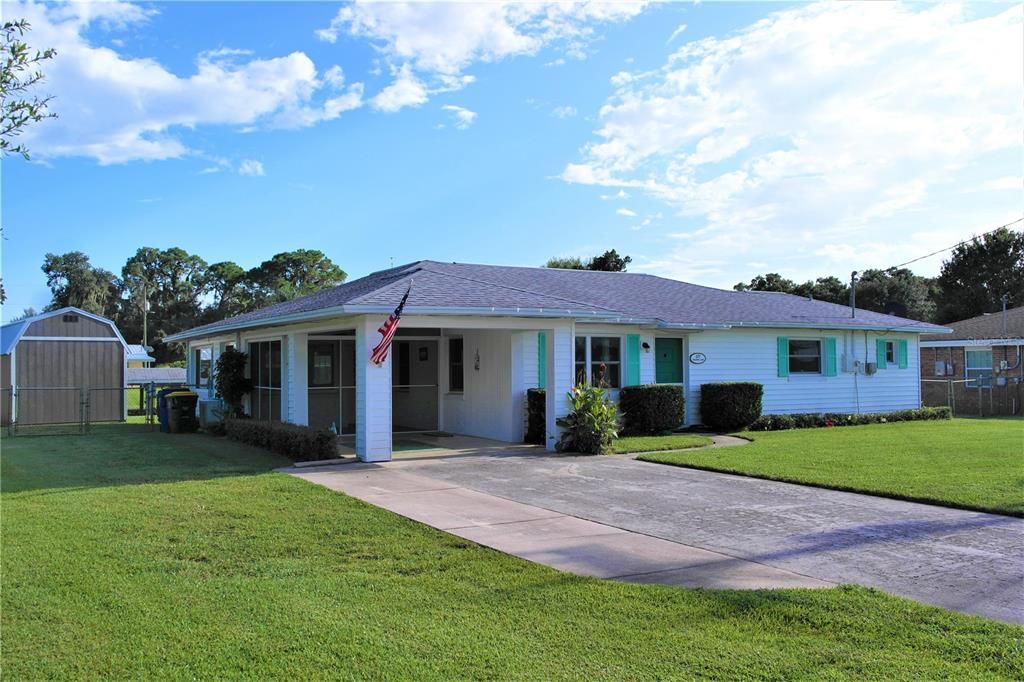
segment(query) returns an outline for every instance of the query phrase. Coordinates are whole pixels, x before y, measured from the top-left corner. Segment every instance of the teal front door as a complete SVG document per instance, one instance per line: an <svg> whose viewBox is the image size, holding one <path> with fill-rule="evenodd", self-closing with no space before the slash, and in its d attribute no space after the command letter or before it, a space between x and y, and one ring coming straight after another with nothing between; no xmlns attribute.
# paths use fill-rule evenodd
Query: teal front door
<svg viewBox="0 0 1024 682"><path fill-rule="evenodd" d="M655 338L656 383L683 383L682 353L682 339L676 338Z"/></svg>

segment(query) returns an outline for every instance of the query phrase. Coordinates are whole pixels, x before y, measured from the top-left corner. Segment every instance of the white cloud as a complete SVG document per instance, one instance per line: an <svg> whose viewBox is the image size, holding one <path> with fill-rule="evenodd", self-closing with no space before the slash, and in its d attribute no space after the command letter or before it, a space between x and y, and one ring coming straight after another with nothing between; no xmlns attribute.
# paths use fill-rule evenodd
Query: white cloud
<svg viewBox="0 0 1024 682"><path fill-rule="evenodd" d="M324 82L336 89L340 89L344 85L345 79L344 73L342 67L338 65L333 65L324 73Z"/></svg>
<svg viewBox="0 0 1024 682"><path fill-rule="evenodd" d="M600 200L610 200L614 199L619 200L625 200L630 198L630 194L629 194L623 190L619 190L616 194L610 194L600 195Z"/></svg>
<svg viewBox="0 0 1024 682"><path fill-rule="evenodd" d="M373 107L384 112L395 112L407 106L418 107L428 101L428 90L423 82L414 75L410 66L405 64L399 71L396 78L392 83L377 94L372 100Z"/></svg>
<svg viewBox="0 0 1024 682"><path fill-rule="evenodd" d="M442 110L448 112L454 120L454 124L457 129L464 130L470 127L474 122L477 116L477 113L461 106L453 105L443 105Z"/></svg>
<svg viewBox="0 0 1024 682"><path fill-rule="evenodd" d="M238 169L238 174L246 176L265 176L265 169L261 161L250 159L245 159L240 162Z"/></svg>
<svg viewBox="0 0 1024 682"><path fill-rule="evenodd" d="M396 111L403 106L420 106L433 92L460 89L474 80L464 72L477 62L495 62L511 57L536 54L546 47L557 48L563 56L553 60L585 58L588 43L594 38L594 24L627 21L643 10L648 0L612 2L589 0L584 2L497 2L477 3L455 2L357 2L341 7L329 26L315 32L319 39L333 44L343 35L370 40L392 67L397 79L378 95L382 111Z"/></svg>
<svg viewBox="0 0 1024 682"><path fill-rule="evenodd" d="M681 24L675 29L666 42L666 44L670 44L680 35L687 29L687 25L685 24Z"/></svg>
<svg viewBox="0 0 1024 682"><path fill-rule="evenodd" d="M574 107L566 105L558 106L552 110L551 115L557 118L565 119L577 116L577 111Z"/></svg>
<svg viewBox="0 0 1024 682"><path fill-rule="evenodd" d="M997 202L955 204L949 197L964 187L1019 173L1020 132L1024 122L1019 100L1024 71L1021 6L994 9L999 13L982 17L969 6L825 3L780 11L728 37L686 42L657 71L614 75L614 93L600 110L596 140L581 151L582 158L566 166L561 177L570 182L641 191L675 208L685 237L674 253L660 255L642 267L678 277L719 270L722 285L739 280L729 271L754 255L793 276L884 266L934 250L914 236L920 227L960 233L951 243L1020 209L1009 193ZM737 257L711 266L707 255L726 252Z"/></svg>
<svg viewBox="0 0 1024 682"><path fill-rule="evenodd" d="M623 208L619 208L616 212L617 215L627 217L636 217L637 213L631 209Z"/></svg>
<svg viewBox="0 0 1024 682"><path fill-rule="evenodd" d="M1011 190L1021 191L1024 187L1024 178L1017 176L1005 176L984 182L980 187L984 190L992 191Z"/></svg>
<svg viewBox="0 0 1024 682"><path fill-rule="evenodd" d="M55 47L58 56L46 66L46 79L39 92L56 96L50 107L60 116L43 122L26 132L26 142L39 157L88 156L104 164L183 157L193 152L180 137L180 131L206 125L249 127L296 127L338 117L340 113L362 105L362 84L354 84L347 92L333 98L318 96L323 84L311 59L301 51L266 59L254 59L247 50L223 47L198 54L193 74L180 76L152 58L130 57L93 42L110 35L103 33L147 21L154 11L121 1L90 3L46 4L23 2L9 8L9 13L27 18L33 26L32 40L35 45ZM327 81L337 87L340 71L327 73Z"/></svg>

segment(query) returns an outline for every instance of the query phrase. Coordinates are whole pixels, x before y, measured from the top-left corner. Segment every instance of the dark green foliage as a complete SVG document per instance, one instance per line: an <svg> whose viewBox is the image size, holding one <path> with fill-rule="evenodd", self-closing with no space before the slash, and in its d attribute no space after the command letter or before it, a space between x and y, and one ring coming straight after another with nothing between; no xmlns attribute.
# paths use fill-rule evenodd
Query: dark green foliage
<svg viewBox="0 0 1024 682"><path fill-rule="evenodd" d="M944 262L937 283L938 309L936 319L940 324L962 320L988 313L1000 311L1002 305L1001 296L1008 294L1008 307L1024 306L1024 232L1003 228L981 238L976 238L954 249L949 260Z"/></svg>
<svg viewBox="0 0 1024 682"><path fill-rule="evenodd" d="M702 423L718 431L732 431L745 427L754 422L761 416L763 391L763 386L755 382L722 382L701 385L701 407Z"/></svg>
<svg viewBox="0 0 1024 682"><path fill-rule="evenodd" d="M529 388L527 392L527 426L524 441L529 444L544 444L546 431L546 391L541 388Z"/></svg>
<svg viewBox="0 0 1024 682"><path fill-rule="evenodd" d="M95 314L113 319L117 316L121 301L121 282L114 274L106 270L92 266L87 255L79 251L74 251L63 254L46 253L42 268L52 295L51 303L47 306L47 310L55 310L69 306L73 306Z"/></svg>
<svg viewBox="0 0 1024 682"><path fill-rule="evenodd" d="M584 262L580 257L557 257L549 259L545 264L545 268L615 272L624 272L632 260L630 256L620 256L615 249L611 249Z"/></svg>
<svg viewBox="0 0 1024 682"><path fill-rule="evenodd" d="M220 354L216 363L214 377L216 392L224 401L232 416L241 416L243 413L242 398L252 390L252 381L246 376L247 354L231 347Z"/></svg>
<svg viewBox="0 0 1024 682"><path fill-rule="evenodd" d="M566 451L584 454L605 454L612 451L612 443L617 436L620 427L618 407L608 399L602 387L579 384L568 395L572 411L564 418L558 420L558 425L565 428L557 445L559 451Z"/></svg>
<svg viewBox="0 0 1024 682"><path fill-rule="evenodd" d="M265 449L290 458L296 461L310 461L332 459L338 456L336 444L337 436L327 431L288 423L235 418L225 420L225 434L229 439Z"/></svg>
<svg viewBox="0 0 1024 682"><path fill-rule="evenodd" d="M776 431L794 429L860 425L909 421L945 420L952 419L952 409L946 406L940 407L928 407L883 413L855 414L827 413L807 413L784 415L764 415L748 426L749 431Z"/></svg>
<svg viewBox="0 0 1024 682"><path fill-rule="evenodd" d="M658 384L622 387L619 397L619 407L622 413L624 435L654 435L677 429L683 422L685 416L683 387L676 385Z"/></svg>

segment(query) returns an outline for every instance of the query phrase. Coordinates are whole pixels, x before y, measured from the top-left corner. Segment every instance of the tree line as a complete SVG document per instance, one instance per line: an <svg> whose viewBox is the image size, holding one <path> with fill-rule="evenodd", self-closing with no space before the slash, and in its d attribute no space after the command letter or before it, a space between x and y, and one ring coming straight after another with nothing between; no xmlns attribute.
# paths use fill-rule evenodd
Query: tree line
<svg viewBox="0 0 1024 682"><path fill-rule="evenodd" d="M209 264L199 256L177 247L165 249L143 247L127 260L119 274L92 265L88 256L80 251L46 255L42 266L52 297L47 310L73 306L114 320L126 338L132 341L143 339L143 304L148 302L147 337L159 363L180 359L181 351L162 342L164 336L199 325L213 322L340 284L347 278L346 273L321 251L304 249L279 253L255 267L246 269L231 261Z"/></svg>
<svg viewBox="0 0 1024 682"><path fill-rule="evenodd" d="M1009 308L1024 305L1024 233L1002 228L980 237L976 237L956 247L942 264L939 275L933 278L920 276L905 268L869 269L859 274L856 284L856 304L858 308L880 312L888 312L912 319L945 324L1001 310L1004 295ZM836 276L824 277L798 284L776 273L766 273L735 285L734 289L740 291L778 291L846 305L850 303L850 285Z"/></svg>
<svg viewBox="0 0 1024 682"><path fill-rule="evenodd" d="M868 269L860 273L855 284L856 306L861 309L892 314L917 320L945 324L1000 310L1005 295L1008 307L1024 306L1024 234L1004 227L958 245L942 264L940 274L933 278L920 276L905 268ZM851 290L849 280L828 276L802 282L788 279L778 273L758 274L748 282L737 283L733 288L738 291L770 291L786 293L849 306ZM629 256L621 256L613 249L585 261L577 257L549 259L544 267L585 270L624 271L632 260Z"/></svg>

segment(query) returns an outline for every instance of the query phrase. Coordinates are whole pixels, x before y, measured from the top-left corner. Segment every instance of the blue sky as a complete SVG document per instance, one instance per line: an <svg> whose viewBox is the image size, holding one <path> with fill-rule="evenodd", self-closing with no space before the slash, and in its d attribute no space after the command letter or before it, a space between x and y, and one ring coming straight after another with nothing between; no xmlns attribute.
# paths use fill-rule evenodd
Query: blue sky
<svg viewBox="0 0 1024 682"><path fill-rule="evenodd" d="M81 250L115 273L139 246L180 246L212 263L231 259L248 268L284 249L319 248L354 277L401 262L423 259L536 265L555 255L589 256L612 247L635 258L632 269L725 288L765 270L803 278L897 264L1022 215L1024 48L1021 5L535 3L525 4L152 3L34 4L4 2L4 18L29 17L32 43L59 49L40 94L52 94L59 119L45 122L26 134L34 162L6 158L2 167L3 275L9 297L4 319L50 300L40 267L45 253ZM934 274L941 257L914 264L921 274Z"/></svg>

